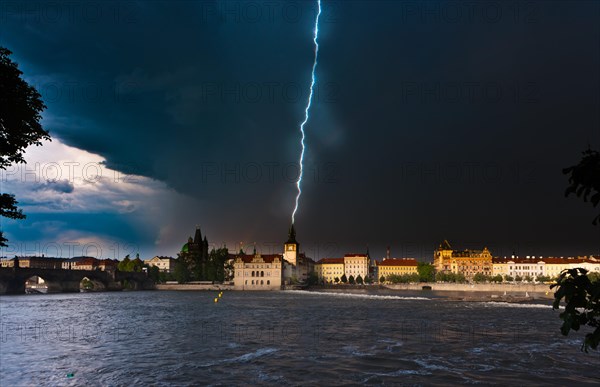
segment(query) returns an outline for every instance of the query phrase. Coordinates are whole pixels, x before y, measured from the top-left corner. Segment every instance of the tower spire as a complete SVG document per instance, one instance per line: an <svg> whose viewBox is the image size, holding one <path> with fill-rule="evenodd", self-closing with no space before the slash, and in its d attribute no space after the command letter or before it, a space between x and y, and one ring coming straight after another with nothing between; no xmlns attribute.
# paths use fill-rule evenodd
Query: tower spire
<svg viewBox="0 0 600 387"><path fill-rule="evenodd" d="M289 230L288 235L288 241L285 243L293 243L298 244L298 242L296 240L296 234L294 226L294 224L292 223Z"/></svg>
<svg viewBox="0 0 600 387"><path fill-rule="evenodd" d="M196 229L194 239L194 243L202 243L202 236L201 231L199 225L196 225Z"/></svg>

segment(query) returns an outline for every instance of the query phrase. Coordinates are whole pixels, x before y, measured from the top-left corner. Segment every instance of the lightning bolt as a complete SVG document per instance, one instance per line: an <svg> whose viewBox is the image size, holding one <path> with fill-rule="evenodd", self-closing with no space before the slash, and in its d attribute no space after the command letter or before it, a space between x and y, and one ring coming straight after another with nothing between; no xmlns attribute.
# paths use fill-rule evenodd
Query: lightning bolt
<svg viewBox="0 0 600 387"><path fill-rule="evenodd" d="M305 149L305 134L304 127L308 121L309 117L309 112L312 102L316 80L315 75L315 71L317 66L319 45L318 44L318 28L319 18L321 14L321 0L317 0L318 11L315 20L315 24L313 40L314 41L315 51L314 62L312 67L310 91L309 96L305 110L305 117L300 126L301 138L301 144L302 148L299 160L300 172L296 184L298 193L297 193L295 201L295 207L293 211L291 219L293 225L295 220L295 215L298 209L299 201L302 192L301 189L301 183L303 175L303 164Z"/></svg>

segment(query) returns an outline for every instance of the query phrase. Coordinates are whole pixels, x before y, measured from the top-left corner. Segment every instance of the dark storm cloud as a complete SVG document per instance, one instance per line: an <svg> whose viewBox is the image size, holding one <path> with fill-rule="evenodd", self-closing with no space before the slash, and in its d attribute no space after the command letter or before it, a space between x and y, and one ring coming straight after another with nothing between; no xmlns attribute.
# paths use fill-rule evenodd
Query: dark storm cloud
<svg viewBox="0 0 600 387"><path fill-rule="evenodd" d="M49 181L41 182L34 187L33 189L37 191L53 191L59 193L66 193L66 194L74 192L74 187L73 183L68 180L64 179L64 180L53 181Z"/></svg>
<svg viewBox="0 0 600 387"><path fill-rule="evenodd" d="M562 197L566 181L560 169L575 163L588 143L599 147L598 4L590 2L323 2L324 13L320 30L320 58L317 70L318 92L307 129L307 173L298 219L299 239L312 246L340 246L333 254L366 249L367 242L378 257L389 243L400 254L428 257L441 237L472 248L487 244L497 256L518 252L536 254L598 252L597 230L590 226L592 214L586 205ZM272 241L283 240L293 203L299 135L313 57L311 36L315 5L311 2L140 2L38 3L4 2L0 44L8 46L48 102L50 131L69 144L106 157L108 167L165 181L170 186L199 200L198 208L186 208L185 224L202 223L216 238Z"/></svg>

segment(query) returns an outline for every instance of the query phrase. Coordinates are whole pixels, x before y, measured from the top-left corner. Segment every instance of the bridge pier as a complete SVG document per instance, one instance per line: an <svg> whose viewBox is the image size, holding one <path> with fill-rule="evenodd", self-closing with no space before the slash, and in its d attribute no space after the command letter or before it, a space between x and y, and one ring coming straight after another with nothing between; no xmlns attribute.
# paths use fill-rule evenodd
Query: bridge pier
<svg viewBox="0 0 600 387"><path fill-rule="evenodd" d="M25 294L25 282L15 278L11 279L6 279L0 280L0 294Z"/></svg>
<svg viewBox="0 0 600 387"><path fill-rule="evenodd" d="M52 282L46 281L48 288L47 293L80 293L80 281L70 280L71 281L64 280L59 282Z"/></svg>

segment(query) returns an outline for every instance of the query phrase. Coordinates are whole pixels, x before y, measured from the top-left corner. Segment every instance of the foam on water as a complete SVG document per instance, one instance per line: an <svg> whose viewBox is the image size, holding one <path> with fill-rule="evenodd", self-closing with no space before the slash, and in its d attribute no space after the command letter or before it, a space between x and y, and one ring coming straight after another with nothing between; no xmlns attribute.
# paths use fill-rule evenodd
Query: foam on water
<svg viewBox="0 0 600 387"><path fill-rule="evenodd" d="M294 290L287 290L284 292L288 293L325 296L339 297L354 298L371 299L390 300L388 299L401 300L430 300L429 298L421 297L406 297L400 296L378 295L363 294L349 293L327 292L312 291Z"/></svg>
<svg viewBox="0 0 600 387"><path fill-rule="evenodd" d="M521 304L517 303L499 302L484 302L480 304L482 304L486 306L501 307L518 308L536 308L552 310L552 305L542 304Z"/></svg>
<svg viewBox="0 0 600 387"><path fill-rule="evenodd" d="M214 362L210 362L200 365L200 367L212 367L219 364L226 363L233 363L248 362L254 359L273 353L279 350L275 348L262 348L252 352L232 358L219 360Z"/></svg>

